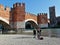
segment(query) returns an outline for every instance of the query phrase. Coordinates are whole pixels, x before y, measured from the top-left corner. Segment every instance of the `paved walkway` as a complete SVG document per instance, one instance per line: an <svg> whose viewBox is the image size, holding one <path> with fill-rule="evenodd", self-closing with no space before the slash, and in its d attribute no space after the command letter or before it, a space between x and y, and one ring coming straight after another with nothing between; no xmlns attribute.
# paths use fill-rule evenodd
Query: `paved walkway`
<svg viewBox="0 0 60 45"><path fill-rule="evenodd" d="M44 39L42 40L38 40L37 38L33 38L33 36L31 35L0 35L0 45L60 45L60 38L56 38L44 37Z"/></svg>

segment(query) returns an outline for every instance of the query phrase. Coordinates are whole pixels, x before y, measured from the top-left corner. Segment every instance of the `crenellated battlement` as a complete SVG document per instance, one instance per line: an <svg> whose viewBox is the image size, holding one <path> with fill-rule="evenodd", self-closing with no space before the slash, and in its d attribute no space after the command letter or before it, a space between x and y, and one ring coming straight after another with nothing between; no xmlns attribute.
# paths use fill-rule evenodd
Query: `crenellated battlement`
<svg viewBox="0 0 60 45"><path fill-rule="evenodd" d="M25 6L25 3L17 3L13 4L13 7L21 7Z"/></svg>
<svg viewBox="0 0 60 45"><path fill-rule="evenodd" d="M26 12L25 14L27 15L36 16L37 16L37 15L30 13Z"/></svg>
<svg viewBox="0 0 60 45"><path fill-rule="evenodd" d="M38 13L38 15L47 15L47 13Z"/></svg>
<svg viewBox="0 0 60 45"><path fill-rule="evenodd" d="M8 7L5 8L6 11L10 11L10 8Z"/></svg>
<svg viewBox="0 0 60 45"><path fill-rule="evenodd" d="M8 7L4 7L1 3L0 5L0 10L9 11L10 11L10 8Z"/></svg>
<svg viewBox="0 0 60 45"><path fill-rule="evenodd" d="M4 7L1 3L0 6L0 10L4 10Z"/></svg>

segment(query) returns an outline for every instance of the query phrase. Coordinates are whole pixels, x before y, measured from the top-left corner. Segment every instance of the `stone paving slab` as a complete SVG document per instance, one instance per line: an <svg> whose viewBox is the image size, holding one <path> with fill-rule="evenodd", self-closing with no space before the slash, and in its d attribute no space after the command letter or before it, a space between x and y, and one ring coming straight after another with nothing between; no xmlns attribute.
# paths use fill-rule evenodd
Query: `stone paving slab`
<svg viewBox="0 0 60 45"><path fill-rule="evenodd" d="M0 35L0 45L60 45L60 38L56 38L52 37L54 38L48 37L42 37L45 39L41 40L36 39L38 38L33 38L33 35Z"/></svg>

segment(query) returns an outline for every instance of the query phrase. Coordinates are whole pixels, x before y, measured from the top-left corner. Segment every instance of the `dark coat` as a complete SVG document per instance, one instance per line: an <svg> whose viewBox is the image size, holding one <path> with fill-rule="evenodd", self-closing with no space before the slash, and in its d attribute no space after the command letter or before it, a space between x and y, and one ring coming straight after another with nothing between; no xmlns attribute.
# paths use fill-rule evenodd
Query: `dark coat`
<svg viewBox="0 0 60 45"><path fill-rule="evenodd" d="M36 35L36 30L33 30L33 35Z"/></svg>

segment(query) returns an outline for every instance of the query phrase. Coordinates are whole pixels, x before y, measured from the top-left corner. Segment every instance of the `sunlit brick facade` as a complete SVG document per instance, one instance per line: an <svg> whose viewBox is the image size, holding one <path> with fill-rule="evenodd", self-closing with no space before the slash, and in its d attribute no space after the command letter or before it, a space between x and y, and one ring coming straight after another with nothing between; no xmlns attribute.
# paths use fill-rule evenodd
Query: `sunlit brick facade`
<svg viewBox="0 0 60 45"><path fill-rule="evenodd" d="M26 22L31 21L31 22L34 22L34 24L33 25L36 26L37 25L37 26L39 26L39 27L48 27L48 21L47 22L48 18L47 18L47 13L40 13L36 15L35 14L28 13L25 11L25 3L15 3L15 4L14 3L12 8L9 8L9 7L4 8L3 5L0 5L0 17L4 18L4 19L6 19L9 23L8 23L11 26L11 28L13 28L17 30L21 29L22 28L25 29L25 24ZM34 25L35 23L36 25Z"/></svg>

